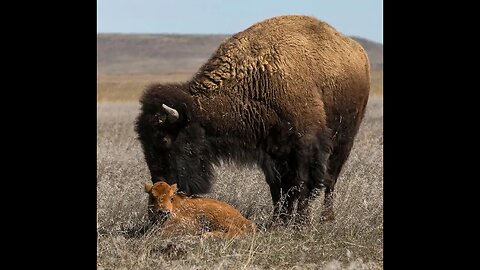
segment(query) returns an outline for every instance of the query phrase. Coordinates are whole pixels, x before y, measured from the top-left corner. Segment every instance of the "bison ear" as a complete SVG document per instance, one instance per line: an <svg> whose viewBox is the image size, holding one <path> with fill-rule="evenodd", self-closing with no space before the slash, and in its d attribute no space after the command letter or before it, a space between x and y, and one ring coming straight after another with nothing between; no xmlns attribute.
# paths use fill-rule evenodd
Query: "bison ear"
<svg viewBox="0 0 480 270"><path fill-rule="evenodd" d="M183 113L184 116L187 122L190 122L191 116L189 112L189 109L186 103L182 103L180 108Z"/></svg>
<svg viewBox="0 0 480 270"><path fill-rule="evenodd" d="M153 186L153 184L148 183L144 183L145 191L146 193L150 193L151 190Z"/></svg>

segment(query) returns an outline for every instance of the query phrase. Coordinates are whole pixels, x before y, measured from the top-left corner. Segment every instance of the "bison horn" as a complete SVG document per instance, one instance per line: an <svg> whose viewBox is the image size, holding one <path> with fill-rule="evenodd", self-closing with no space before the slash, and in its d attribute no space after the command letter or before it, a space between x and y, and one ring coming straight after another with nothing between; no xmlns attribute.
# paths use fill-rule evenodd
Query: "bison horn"
<svg viewBox="0 0 480 270"><path fill-rule="evenodd" d="M174 122L178 120L179 119L179 115L178 111L172 108L171 108L164 104L162 104L162 108L168 113L169 120L172 122Z"/></svg>

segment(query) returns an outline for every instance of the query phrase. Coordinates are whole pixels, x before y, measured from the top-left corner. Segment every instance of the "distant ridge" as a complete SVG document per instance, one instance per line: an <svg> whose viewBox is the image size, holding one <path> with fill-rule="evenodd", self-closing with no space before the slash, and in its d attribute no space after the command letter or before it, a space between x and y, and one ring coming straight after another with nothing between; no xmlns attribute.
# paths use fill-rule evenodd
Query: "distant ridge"
<svg viewBox="0 0 480 270"><path fill-rule="evenodd" d="M364 49L366 50L369 57L370 63L372 68L375 69L383 69L383 44L359 37L351 36L351 38L352 38L361 44Z"/></svg>
<svg viewBox="0 0 480 270"><path fill-rule="evenodd" d="M97 74L152 74L193 73L206 61L217 48L221 42L231 35L194 35L172 34L97 34ZM364 47L369 56L372 69L383 69L383 44L375 42L359 37L352 37Z"/></svg>

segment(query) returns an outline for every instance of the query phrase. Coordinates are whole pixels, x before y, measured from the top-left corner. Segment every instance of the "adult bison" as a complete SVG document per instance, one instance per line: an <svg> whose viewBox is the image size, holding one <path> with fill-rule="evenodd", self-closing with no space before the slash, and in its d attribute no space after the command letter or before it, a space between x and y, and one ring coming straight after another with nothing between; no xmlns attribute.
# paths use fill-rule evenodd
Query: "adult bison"
<svg viewBox="0 0 480 270"><path fill-rule="evenodd" d="M190 81L178 84L156 84L149 87L141 98L141 111L136 122L136 131L139 136L151 176L152 183L165 178L170 184L177 183L180 190L190 194L207 193L211 186L213 175L213 165L222 160L228 160L243 164L257 164L263 171L270 190L274 206L274 216L287 220L292 214L294 203L298 201L297 210L301 221L308 216L308 203L314 196L316 189L325 188L324 208L321 214L322 220L334 219L333 202L334 187L343 165L348 157L364 114L369 94L370 83L368 58L364 50L357 42L341 34L325 22L306 16L279 16L260 22L224 41L213 55L199 70Z"/></svg>

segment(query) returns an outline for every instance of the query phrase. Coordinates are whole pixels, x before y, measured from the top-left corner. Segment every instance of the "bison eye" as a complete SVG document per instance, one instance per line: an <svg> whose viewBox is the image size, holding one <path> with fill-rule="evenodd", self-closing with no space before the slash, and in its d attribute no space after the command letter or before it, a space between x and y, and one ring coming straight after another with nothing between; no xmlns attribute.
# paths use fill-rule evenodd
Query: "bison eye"
<svg viewBox="0 0 480 270"><path fill-rule="evenodd" d="M166 120L167 116L165 114L157 113L155 115L155 120L156 120L158 124L163 124Z"/></svg>

